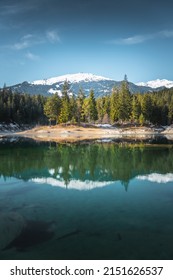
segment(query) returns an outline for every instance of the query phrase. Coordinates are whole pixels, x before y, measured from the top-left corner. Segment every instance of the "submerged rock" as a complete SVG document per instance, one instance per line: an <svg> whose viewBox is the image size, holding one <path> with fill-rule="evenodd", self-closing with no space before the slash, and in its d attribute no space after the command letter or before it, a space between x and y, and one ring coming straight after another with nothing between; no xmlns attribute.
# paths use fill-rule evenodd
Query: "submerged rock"
<svg viewBox="0 0 173 280"><path fill-rule="evenodd" d="M7 250L6 249L16 248L18 252L19 251L26 251L28 248L47 241L53 238L54 234L53 227L54 222L49 222L37 220L29 220L28 222L27 220L25 227L23 227L23 228L19 235L18 235L3 249Z"/></svg>
<svg viewBox="0 0 173 280"><path fill-rule="evenodd" d="M1 214L0 215L0 250L1 250L7 247L13 240L19 236L26 225L25 222L24 218L19 214L15 212L5 212Z"/></svg>

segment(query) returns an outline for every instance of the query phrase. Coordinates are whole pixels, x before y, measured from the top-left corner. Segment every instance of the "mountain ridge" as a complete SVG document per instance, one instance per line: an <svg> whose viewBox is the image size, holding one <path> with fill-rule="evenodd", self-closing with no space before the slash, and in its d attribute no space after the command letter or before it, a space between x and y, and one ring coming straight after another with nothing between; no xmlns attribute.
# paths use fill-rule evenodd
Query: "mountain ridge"
<svg viewBox="0 0 173 280"><path fill-rule="evenodd" d="M37 80L32 82L32 84L38 85L40 84L53 85L54 83L63 82L67 81L71 83L77 83L83 81L89 82L94 81L110 80L112 79L101 76L95 75L90 73L86 73L80 72L81 73L72 74L68 74L59 76L46 79L42 80Z"/></svg>
<svg viewBox="0 0 173 280"><path fill-rule="evenodd" d="M120 88L122 81L116 81L112 79L101 76L96 75L89 73L77 73L75 74L69 74L55 77L47 79L37 80L30 82L25 81L25 82L12 86L8 87L13 92L34 94L41 94L45 96L49 96L57 92L61 97L61 92L65 81L69 82L69 88L70 86L69 93L72 94L77 95L80 89L82 88L86 96L88 96L91 89L93 89L96 97L103 96L111 93L114 86ZM161 80L158 79L154 81L150 81L150 84L146 83L140 83L134 84L136 83L129 82L129 88L132 93L141 93L158 91L167 87L164 85L169 85L169 88L173 87L173 81L169 81L165 79ZM155 86L158 85L158 87Z"/></svg>
<svg viewBox="0 0 173 280"><path fill-rule="evenodd" d="M143 86L147 86L153 88L153 89L161 87L172 88L173 86L173 81L172 81L165 79L155 79L157 80L153 80L146 82L142 82L136 83L136 85Z"/></svg>

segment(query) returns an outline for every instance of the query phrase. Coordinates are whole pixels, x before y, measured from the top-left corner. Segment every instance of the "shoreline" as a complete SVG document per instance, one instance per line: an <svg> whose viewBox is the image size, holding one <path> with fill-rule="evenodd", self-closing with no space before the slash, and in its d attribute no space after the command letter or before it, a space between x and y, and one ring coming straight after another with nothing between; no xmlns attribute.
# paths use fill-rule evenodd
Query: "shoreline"
<svg viewBox="0 0 173 280"><path fill-rule="evenodd" d="M128 126L130 127L111 127L101 126L97 127L97 126L86 127L74 125L66 125L68 126L60 125L53 126L39 126L29 129L21 131L0 131L0 138L17 136L20 137L29 138L38 141L49 141L63 143L63 142L67 143L67 142L71 143L87 141L95 140L99 140L103 141L107 139L111 141L111 140L115 139L119 140L124 139L139 140L143 140L154 137L165 137L169 140L173 140L173 127L158 127L160 128L141 126L143 127Z"/></svg>

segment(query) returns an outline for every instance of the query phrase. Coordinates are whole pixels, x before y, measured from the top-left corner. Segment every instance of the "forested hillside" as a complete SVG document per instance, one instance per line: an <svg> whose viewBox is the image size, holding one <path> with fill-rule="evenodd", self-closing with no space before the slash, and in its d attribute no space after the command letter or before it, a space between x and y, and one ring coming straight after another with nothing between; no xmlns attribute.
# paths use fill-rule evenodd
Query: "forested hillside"
<svg viewBox="0 0 173 280"><path fill-rule="evenodd" d="M39 123L44 124L50 123L54 124L59 123L65 123L70 122L74 124L83 122L94 123L106 123L125 122L138 123L142 125L146 123L151 123L159 125L167 125L173 123L173 89L166 89L156 92L141 94L140 93L134 94L130 94L127 78L122 82L120 90L115 87L110 94L96 99L93 90L90 91L89 97L86 98L82 89L79 90L77 97L68 94L69 88L67 81L64 83L60 98L58 94L54 94L50 97L44 97L41 95L34 95L13 93L5 88L0 91L0 122L14 122L28 124L35 124Z"/></svg>
<svg viewBox="0 0 173 280"><path fill-rule="evenodd" d="M142 125L146 123L151 123L161 125L167 125L173 123L173 89L165 89L159 92L140 94L131 94L128 86L128 82L126 79L122 82L121 89L113 88L112 93L108 95L95 99L93 90L90 91L89 97L85 98L82 88L79 92L77 98L68 96L68 84L64 83L62 94L62 98L55 94L54 96L48 98L44 107L44 112L48 119L57 123L62 123L70 121L74 123L87 122L111 123L120 122L127 122L138 123Z"/></svg>
<svg viewBox="0 0 173 280"><path fill-rule="evenodd" d="M4 88L4 89L0 91L0 122L3 122L8 123L13 122L25 124L29 124L44 123L47 119L44 114L43 112L43 108L46 101L46 98L40 95L36 95L32 96L28 94L24 94L12 93L11 91Z"/></svg>

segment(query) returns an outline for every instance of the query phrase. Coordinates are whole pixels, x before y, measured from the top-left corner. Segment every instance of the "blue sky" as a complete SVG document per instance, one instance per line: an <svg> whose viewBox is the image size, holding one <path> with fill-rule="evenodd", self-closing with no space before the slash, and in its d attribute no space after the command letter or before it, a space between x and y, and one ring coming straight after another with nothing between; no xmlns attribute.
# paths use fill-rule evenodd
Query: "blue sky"
<svg viewBox="0 0 173 280"><path fill-rule="evenodd" d="M52 77L70 73L87 72L100 75L118 80L122 80L126 73L129 80L133 82L146 81L158 78L164 78L173 80L173 19L172 15L173 7L173 1L163 0L110 0L104 1L100 0L0 0L0 88L5 84L11 85L25 81L30 81Z"/></svg>

